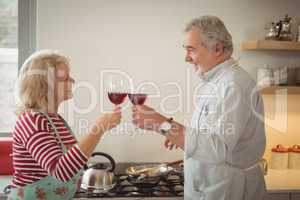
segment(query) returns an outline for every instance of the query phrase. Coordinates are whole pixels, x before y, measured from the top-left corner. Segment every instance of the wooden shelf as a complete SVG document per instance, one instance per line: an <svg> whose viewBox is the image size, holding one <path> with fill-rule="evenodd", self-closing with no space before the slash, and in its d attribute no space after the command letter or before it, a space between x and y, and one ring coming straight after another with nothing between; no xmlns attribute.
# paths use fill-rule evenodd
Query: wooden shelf
<svg viewBox="0 0 300 200"><path fill-rule="evenodd" d="M266 88L261 89L261 93L262 95L267 94L274 94L278 92L285 92L286 90L287 94L296 94L300 95L300 86L271 86Z"/></svg>
<svg viewBox="0 0 300 200"><path fill-rule="evenodd" d="M255 41L251 41L243 42L241 45L242 50L285 50L296 51L300 51L300 42L281 41L262 40L257 40Z"/></svg>

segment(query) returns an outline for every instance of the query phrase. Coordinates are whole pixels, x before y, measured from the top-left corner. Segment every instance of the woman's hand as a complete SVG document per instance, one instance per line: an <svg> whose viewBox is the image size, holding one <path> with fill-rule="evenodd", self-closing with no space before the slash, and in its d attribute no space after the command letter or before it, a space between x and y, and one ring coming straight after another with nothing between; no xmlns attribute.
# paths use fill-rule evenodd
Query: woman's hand
<svg viewBox="0 0 300 200"><path fill-rule="evenodd" d="M92 124L90 128L90 132L78 142L78 145L82 152L89 158L95 149L102 135L107 131L113 128L119 124L121 119L121 111L120 107L116 107L112 112L101 114Z"/></svg>
<svg viewBox="0 0 300 200"><path fill-rule="evenodd" d="M116 107L112 112L105 113L98 117L94 123L93 122L92 128L92 132L95 133L99 133L99 132L103 133L115 127L120 123L121 119L121 109L120 107Z"/></svg>

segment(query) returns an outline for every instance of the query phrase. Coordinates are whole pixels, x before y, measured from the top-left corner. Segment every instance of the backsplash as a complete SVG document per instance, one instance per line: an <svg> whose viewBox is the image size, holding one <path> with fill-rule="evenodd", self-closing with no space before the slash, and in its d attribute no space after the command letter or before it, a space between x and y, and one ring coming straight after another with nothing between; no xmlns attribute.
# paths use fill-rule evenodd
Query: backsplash
<svg viewBox="0 0 300 200"><path fill-rule="evenodd" d="M267 142L265 154L265 158L270 162L271 152L271 148L278 144L282 144L286 147L290 147L296 144L300 145L300 108L299 104L300 98L300 94L298 95L279 96L275 97L274 95L263 95L265 110L265 119L266 121L270 120L269 124L266 124L266 132ZM276 102L279 106L279 107L276 111Z"/></svg>

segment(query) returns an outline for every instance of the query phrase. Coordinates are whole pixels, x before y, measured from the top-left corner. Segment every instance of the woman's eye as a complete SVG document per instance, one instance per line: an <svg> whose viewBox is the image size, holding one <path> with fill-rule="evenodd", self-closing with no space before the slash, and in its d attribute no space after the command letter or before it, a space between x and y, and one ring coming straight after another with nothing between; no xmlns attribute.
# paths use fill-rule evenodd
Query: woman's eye
<svg viewBox="0 0 300 200"><path fill-rule="evenodd" d="M62 82L68 80L68 77L58 77L58 81Z"/></svg>

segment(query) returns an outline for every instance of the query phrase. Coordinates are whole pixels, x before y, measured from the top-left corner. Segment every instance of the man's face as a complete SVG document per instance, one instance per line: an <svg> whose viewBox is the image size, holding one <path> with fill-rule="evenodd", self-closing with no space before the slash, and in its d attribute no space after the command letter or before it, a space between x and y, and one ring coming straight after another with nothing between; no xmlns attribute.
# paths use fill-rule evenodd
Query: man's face
<svg viewBox="0 0 300 200"><path fill-rule="evenodd" d="M210 67L211 63L212 63L213 55L205 45L202 40L200 34L199 30L196 28L192 28L191 30L186 33L186 39L184 47L186 51L185 60L193 64L196 72L200 71L203 72L207 71Z"/></svg>

